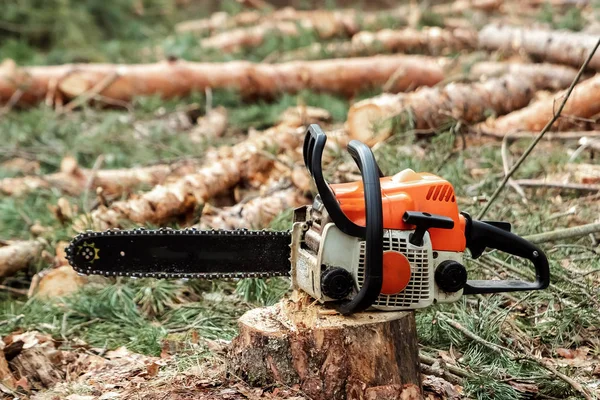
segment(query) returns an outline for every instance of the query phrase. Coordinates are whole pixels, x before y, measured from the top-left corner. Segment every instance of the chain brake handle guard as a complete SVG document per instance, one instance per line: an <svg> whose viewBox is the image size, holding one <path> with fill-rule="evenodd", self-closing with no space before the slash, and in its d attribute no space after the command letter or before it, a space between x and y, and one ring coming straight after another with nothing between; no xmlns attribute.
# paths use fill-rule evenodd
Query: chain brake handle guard
<svg viewBox="0 0 600 400"><path fill-rule="evenodd" d="M364 189L366 226L357 225L345 215L331 188L324 178L322 168L322 157L327 139L326 135L317 124L311 124L307 131L303 146L303 155L305 164L315 183L322 202L335 225L345 234L365 240L365 273L363 285L356 295L351 300L345 300L337 304L337 310L344 315L365 310L375 302L381 291L383 280L383 212L381 188L379 178L383 176L369 147L360 141L352 140L348 145L348 151L360 170Z"/></svg>

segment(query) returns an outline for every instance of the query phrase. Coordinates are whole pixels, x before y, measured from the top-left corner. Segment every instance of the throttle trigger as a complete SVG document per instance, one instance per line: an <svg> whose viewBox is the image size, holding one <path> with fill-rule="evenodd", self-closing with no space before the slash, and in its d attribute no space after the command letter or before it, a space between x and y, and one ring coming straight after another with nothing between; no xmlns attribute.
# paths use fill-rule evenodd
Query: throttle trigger
<svg viewBox="0 0 600 400"><path fill-rule="evenodd" d="M410 237L409 242L416 246L423 246L423 238L426 231L431 228L450 229L454 228L454 220L446 216L431 214L426 212L410 211L406 211L403 216L403 221L408 224L417 226L414 232Z"/></svg>

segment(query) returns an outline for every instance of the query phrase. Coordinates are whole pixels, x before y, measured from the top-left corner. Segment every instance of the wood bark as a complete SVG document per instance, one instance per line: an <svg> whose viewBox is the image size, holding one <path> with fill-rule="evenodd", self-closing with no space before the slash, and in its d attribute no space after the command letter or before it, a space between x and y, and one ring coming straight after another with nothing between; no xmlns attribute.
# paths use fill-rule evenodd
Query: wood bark
<svg viewBox="0 0 600 400"><path fill-rule="evenodd" d="M29 389L39 390L52 388L55 384L64 380L66 375L61 368L62 358L62 352L56 349L52 342L45 342L30 348L25 348L14 358L9 361L10 368L17 379L26 378Z"/></svg>
<svg viewBox="0 0 600 400"><path fill-rule="evenodd" d="M103 189L103 194L109 196L119 196L141 185L155 186L164 182L170 177L180 176L194 171L197 166L196 162L189 161L177 163L170 165L162 164L145 167L137 167L126 169L103 169L95 170L80 167L75 159L71 157L66 157L61 161L60 172L38 176L28 176L0 179L0 193L9 196L19 196L42 189L58 189L67 194L75 196L81 195L85 190Z"/></svg>
<svg viewBox="0 0 600 400"><path fill-rule="evenodd" d="M534 97L536 90L556 85L556 81L552 70L541 69L537 71L537 79L532 79L531 74L507 74L501 77L473 83L451 83L443 87L423 88L412 93L385 94L356 103L349 110L346 125L350 137L372 145L388 137L393 131L394 117L407 112L415 129L434 130L448 122L459 121L470 123L482 121L492 112L501 115L526 106Z"/></svg>
<svg viewBox="0 0 600 400"><path fill-rule="evenodd" d="M285 210L303 205L308 204L309 200L300 193L296 187L291 187L284 189L275 191L264 195L260 195L245 202L240 202L234 206L221 209L211 209L209 212L202 215L200 224L197 226L201 229L222 229L229 230L246 228L251 229L262 229L269 226L272 220Z"/></svg>
<svg viewBox="0 0 600 400"><path fill-rule="evenodd" d="M193 173L186 175L175 181L164 185L157 185L150 191L128 200L116 202L107 207L103 206L91 212L89 216L81 218L73 227L77 230L84 230L89 221L94 229L101 230L120 227L125 220L140 224L151 223L161 226L170 221L177 220L184 222L192 218L197 207L218 194L236 185L243 179L250 178L272 167L273 160L264 156L263 152L275 149L280 152L289 149L295 149L302 143L305 133L304 128L293 127L283 124L251 137L231 147L224 147L210 152L205 156L206 165Z"/></svg>
<svg viewBox="0 0 600 400"><path fill-rule="evenodd" d="M406 23L409 7L401 6L390 10L370 12L363 12L353 9L321 10L300 11L290 7L286 7L269 14L262 14L258 12L245 12L232 16L222 13L216 13L207 19L186 21L176 25L176 31L180 33L187 32L201 34L264 23L291 22L301 25L314 27L321 38L329 38L339 35L350 36L365 27L374 27L382 20L388 18L394 18L398 24Z"/></svg>
<svg viewBox="0 0 600 400"><path fill-rule="evenodd" d="M295 302L284 300L275 306L251 310L239 319L240 334L233 340L229 355L233 372L252 384L262 386L279 383L288 386L296 385L310 398L316 400L359 399L422 399L415 321L413 312L373 312L359 313L349 317L334 315L320 305L305 305L301 307Z"/></svg>
<svg viewBox="0 0 600 400"><path fill-rule="evenodd" d="M497 134L506 134L510 132L525 131L539 131L552 119L558 103L562 101L565 91L536 101L524 108L481 124L475 128L485 131L491 131ZM576 85L563 110L561 116L551 128L557 130L567 129L574 126L579 119L591 118L600 113L600 74L595 76Z"/></svg>
<svg viewBox="0 0 600 400"><path fill-rule="evenodd" d="M455 29L444 29L437 27L425 27L420 30L409 28L398 30L386 29L373 32L367 31L362 31L352 36L351 41L346 42L325 44L315 43L307 47L276 55L271 58L280 61L321 58L325 55L338 58L347 57L368 56L384 52L391 53L417 53L433 55L444 55L450 52L477 48L477 31L459 28Z"/></svg>
<svg viewBox="0 0 600 400"><path fill-rule="evenodd" d="M541 30L491 24L484 27L479 33L479 43L481 47L493 50L509 50L528 53L532 56L545 61L559 63L579 67L583 64L598 40L598 35L564 31ZM600 53L596 53L589 64L590 69L600 70Z"/></svg>
<svg viewBox="0 0 600 400"><path fill-rule="evenodd" d="M0 242L0 278L12 275L21 270L27 267L40 258L43 247L42 243L34 240L28 241Z"/></svg>
<svg viewBox="0 0 600 400"><path fill-rule="evenodd" d="M382 87L397 70L403 70L402 76L394 81L390 91L397 92L424 85L431 86L443 79L443 60L421 56L394 55L357 58L311 61L299 61L277 64L254 63L243 61L234 61L223 63L198 63L182 61L166 61L153 64L122 65L110 64L89 64L16 68L0 68L0 103L9 101L13 95L19 94L18 104L32 104L43 100L52 87L56 87L56 94L68 99L84 96L104 81L102 90L98 93L106 99L129 102L134 96L160 95L164 98L185 96L194 91L203 91L208 88L217 89L224 88L238 90L242 95L272 97L285 92L293 93L305 89L351 96L365 90Z"/></svg>

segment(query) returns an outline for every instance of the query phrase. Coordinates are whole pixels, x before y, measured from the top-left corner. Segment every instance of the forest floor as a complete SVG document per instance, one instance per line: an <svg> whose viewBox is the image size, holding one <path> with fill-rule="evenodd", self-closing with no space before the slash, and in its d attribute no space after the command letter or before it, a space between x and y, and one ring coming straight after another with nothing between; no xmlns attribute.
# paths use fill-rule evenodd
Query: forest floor
<svg viewBox="0 0 600 400"><path fill-rule="evenodd" d="M30 107L7 103L0 110L0 250L21 243L35 249L13 273L0 276L0 394L6 398L91 400L98 399L217 399L306 398L297 387L252 388L226 370L227 347L237 330L236 319L252 307L273 304L289 291L289 280L283 278L204 281L77 277L64 269L64 247L80 227L93 227L92 213L152 190L158 179L138 179L134 187L98 190L95 176L109 170L169 165L172 169L161 183L177 178L174 165L203 165L207 155L283 125L302 130L308 122L318 122L332 138L346 139L348 110L359 101L383 93L384 87L375 87L351 96L307 89L263 99L245 97L229 89L212 89L166 100L158 96L136 96L129 102L81 102L65 108L53 100ZM422 364L431 396L485 399L544 399L593 398L600 395L600 249L597 232L559 240L549 239L539 243L550 259L552 282L548 290L510 294L466 296L454 304L435 305L416 312ZM19 66L61 64L72 62L136 63L159 61L168 57L203 62L279 60L314 43L335 44L338 39L323 39L310 30L291 37L273 34L257 45L230 52L198 45L198 35L173 30L176 22L208 15L191 4L154 0L141 12L96 5L96 10L82 5L59 8L20 9L16 4L0 21L0 58L13 60ZM524 236L600 222L600 174L597 112L592 116L565 116L572 139L541 140L488 211L484 219L510 221L514 232ZM471 131L477 122L450 116L441 124L425 130L411 113L397 114L389 135L372 147L383 172L389 176L406 168L438 174L453 184L460 209L477 217L500 184L508 168L525 152L537 132L505 140ZM273 165L254 176L247 176L169 221L147 219L146 223L120 221L122 228L202 225L289 229L292 206L311 203L312 189L301 184L295 172L304 168L298 149L266 149L259 153ZM445 14L423 9L415 16L417 30L431 24L446 29L460 21L479 27L496 18L517 18L518 24L598 35L600 7L531 3L534 11L518 16L468 9ZM533 279L533 270L521 260L492 251L467 264L470 276L485 279ZM443 51L444 58L460 62L459 73L437 84L437 88L452 81L470 83L469 68L478 61L540 62L532 56L477 49ZM342 144L333 144L328 150L325 174L331 182L349 181L358 175ZM227 110L223 129L200 127L217 110ZM227 1L220 7L232 16L245 10L243 2ZM293 189L296 200L275 202L273 192ZM551 98L554 90L538 88L532 102ZM335 51L322 50L310 58L335 58ZM532 186L531 182L559 182L558 187ZM392 17L379 28L399 28ZM39 181L24 181L21 177L44 177ZM447 379L453 388L439 389ZM63 24L50 22L59 14ZM581 141L589 130L591 141ZM591 79L593 68L582 79Z"/></svg>

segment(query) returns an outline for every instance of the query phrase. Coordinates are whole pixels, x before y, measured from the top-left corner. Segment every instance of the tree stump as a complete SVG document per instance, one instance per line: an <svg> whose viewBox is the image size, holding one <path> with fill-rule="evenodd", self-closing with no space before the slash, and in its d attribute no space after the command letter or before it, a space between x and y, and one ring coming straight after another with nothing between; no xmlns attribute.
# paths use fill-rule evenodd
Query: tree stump
<svg viewBox="0 0 600 400"><path fill-rule="evenodd" d="M280 384L296 388L313 400L360 399L368 400L399 399L422 399L417 339L414 312L364 312L345 317L319 304L303 305L302 301L283 300L274 306L250 310L239 319L240 334L233 341L229 352L231 371L251 384L261 386Z"/></svg>

